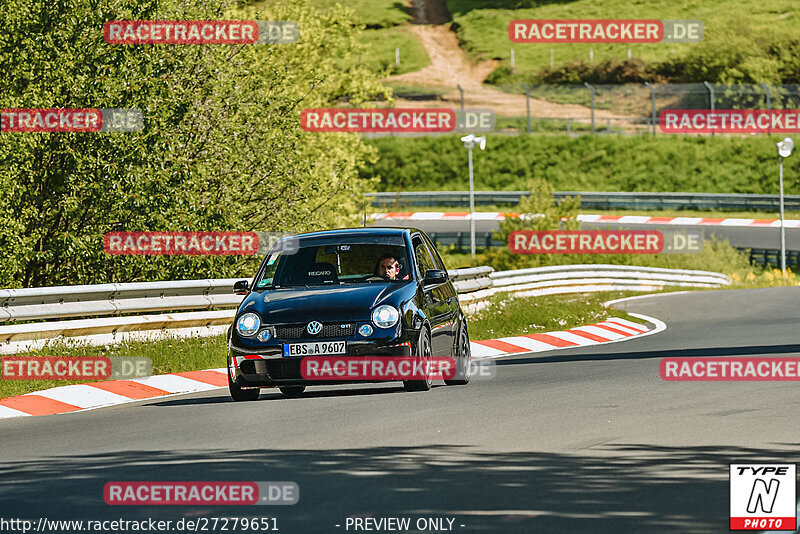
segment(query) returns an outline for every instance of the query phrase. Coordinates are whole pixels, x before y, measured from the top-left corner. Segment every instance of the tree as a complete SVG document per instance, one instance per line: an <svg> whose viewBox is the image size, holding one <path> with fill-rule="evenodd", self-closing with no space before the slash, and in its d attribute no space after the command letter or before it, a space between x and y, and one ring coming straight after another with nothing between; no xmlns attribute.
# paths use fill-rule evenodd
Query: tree
<svg viewBox="0 0 800 534"><path fill-rule="evenodd" d="M111 230L187 230L298 231L356 222L370 180L358 179L357 169L375 156L356 134L318 134L301 131L298 113L306 107L331 107L346 98L354 106L385 90L363 66L343 68L333 61L359 53L350 10L318 14L302 0L280 0L260 8L238 6L231 0L7 0L0 14L0 108L134 108L143 111L145 129L134 133L1 133L0 141L0 246L7 254L0 271L0 286L33 286L120 281L233 276L252 273L256 259L239 257L143 256L107 256L102 249L102 235ZM106 20L163 20L295 20L300 25L301 41L292 45L110 45L102 39Z"/></svg>

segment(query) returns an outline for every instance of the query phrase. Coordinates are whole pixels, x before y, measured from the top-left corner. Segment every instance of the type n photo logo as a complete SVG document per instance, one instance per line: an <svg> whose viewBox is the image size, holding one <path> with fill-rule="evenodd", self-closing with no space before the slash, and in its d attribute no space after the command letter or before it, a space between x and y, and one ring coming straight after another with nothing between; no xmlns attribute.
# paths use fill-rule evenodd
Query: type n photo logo
<svg viewBox="0 0 800 534"><path fill-rule="evenodd" d="M792 464L730 464L730 530L789 531L796 531L796 466Z"/></svg>

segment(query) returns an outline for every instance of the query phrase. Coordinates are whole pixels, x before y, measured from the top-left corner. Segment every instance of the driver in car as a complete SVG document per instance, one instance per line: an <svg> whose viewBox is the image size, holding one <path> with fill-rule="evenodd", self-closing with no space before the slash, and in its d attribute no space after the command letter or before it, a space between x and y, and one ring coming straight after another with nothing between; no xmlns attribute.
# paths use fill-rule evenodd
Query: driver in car
<svg viewBox="0 0 800 534"><path fill-rule="evenodd" d="M386 253L381 256L376 265L375 274L386 279L396 280L399 270L399 264L392 253Z"/></svg>

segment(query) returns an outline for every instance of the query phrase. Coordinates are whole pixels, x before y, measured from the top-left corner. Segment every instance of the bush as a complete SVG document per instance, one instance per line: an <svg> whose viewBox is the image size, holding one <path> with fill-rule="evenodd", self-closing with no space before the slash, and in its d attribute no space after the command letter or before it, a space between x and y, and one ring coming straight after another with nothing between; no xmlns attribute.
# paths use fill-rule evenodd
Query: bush
<svg viewBox="0 0 800 534"><path fill-rule="evenodd" d="M254 258L185 256L107 256L102 249L102 235L112 230L218 230L299 231L356 219L368 181L359 179L356 170L373 153L357 135L305 133L297 120L301 107L328 107L346 96L354 105L368 99L381 88L373 76L362 66L338 70L330 59L358 54L354 26L341 9L322 15L308 9L304 0L284 0L235 12L232 1L179 0L31 2L27 0L5 0L0 16L0 71L13 74L0 77L0 108L135 108L143 111L145 128L137 133L4 134L0 149L0 247L6 254L0 270L0 287L10 287L233 276L254 271ZM102 37L104 21L148 19L211 20L228 19L297 20L307 38L294 45L252 46L110 45Z"/></svg>
<svg viewBox="0 0 800 534"><path fill-rule="evenodd" d="M590 191L752 193L778 194L778 186L775 142L783 136L734 137L644 136L539 136L488 134L487 150L474 152L475 190L525 190L530 179L543 178L557 191ZM457 135L434 137L388 137L371 139L367 142L378 149L379 159L362 170L363 177L379 176L381 191L468 190L467 154ZM800 194L800 158L787 158L784 163L787 194Z"/></svg>

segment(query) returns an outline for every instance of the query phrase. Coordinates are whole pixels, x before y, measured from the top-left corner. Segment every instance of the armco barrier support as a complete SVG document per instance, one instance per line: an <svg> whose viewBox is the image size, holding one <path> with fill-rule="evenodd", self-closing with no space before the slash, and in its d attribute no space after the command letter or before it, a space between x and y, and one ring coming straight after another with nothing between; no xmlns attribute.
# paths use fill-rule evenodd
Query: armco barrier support
<svg viewBox="0 0 800 534"><path fill-rule="evenodd" d="M204 336L225 333L243 297L232 294L233 283L239 278L121 284L109 284L0 290L0 353L8 354L38 348L54 340L74 340L93 345L107 344L134 338L155 339L165 333L178 336ZM727 276L714 272L613 265L566 265L497 272L488 266L452 270L448 273L465 305L474 306L497 292L513 292L521 294L547 294L626 289L658 289L666 286L717 287L731 283ZM140 314L145 312L161 312L149 315L121 315L128 313ZM83 318L90 315L102 315L106 317Z"/></svg>

